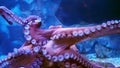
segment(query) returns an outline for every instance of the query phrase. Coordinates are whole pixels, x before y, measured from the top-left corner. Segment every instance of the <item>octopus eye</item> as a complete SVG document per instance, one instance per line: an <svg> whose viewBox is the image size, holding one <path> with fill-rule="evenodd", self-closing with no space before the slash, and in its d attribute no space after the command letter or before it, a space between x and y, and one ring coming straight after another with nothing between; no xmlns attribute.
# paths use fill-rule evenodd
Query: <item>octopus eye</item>
<svg viewBox="0 0 120 68"><path fill-rule="evenodd" d="M41 19L37 19L36 21L35 19L35 23L40 23L41 21Z"/></svg>
<svg viewBox="0 0 120 68"><path fill-rule="evenodd" d="M41 19L37 19L33 21L35 22L33 23L36 27L40 27L42 23L41 24Z"/></svg>
<svg viewBox="0 0 120 68"><path fill-rule="evenodd" d="M42 23L41 22L41 18L38 16L33 15L29 16L29 17L25 19L25 24L28 24L36 27L40 27Z"/></svg>

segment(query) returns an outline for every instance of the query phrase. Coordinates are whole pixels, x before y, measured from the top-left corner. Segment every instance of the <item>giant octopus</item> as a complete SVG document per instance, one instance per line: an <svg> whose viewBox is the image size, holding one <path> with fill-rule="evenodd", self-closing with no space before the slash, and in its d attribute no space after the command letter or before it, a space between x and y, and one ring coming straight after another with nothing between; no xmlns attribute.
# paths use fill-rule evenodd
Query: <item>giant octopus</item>
<svg viewBox="0 0 120 68"><path fill-rule="evenodd" d="M120 33L120 20L114 20L108 21L105 23L99 24L101 25L92 26L76 28L64 28L60 25L56 26L50 26L49 29L41 29L40 26L42 25L41 18L38 16L32 15L25 19L23 19L19 17L5 7L4 6L0 6L0 12L1 16L10 24L13 24L13 22L17 22L18 23L24 27L23 32L24 32L24 36L26 40L25 42L19 49L15 48L14 47L13 52L9 53L8 52L8 56L0 61L0 68L116 68L113 64L109 63L97 62L88 60L87 58L80 54L76 46L75 45L76 43L99 37L112 34L116 34Z"/></svg>

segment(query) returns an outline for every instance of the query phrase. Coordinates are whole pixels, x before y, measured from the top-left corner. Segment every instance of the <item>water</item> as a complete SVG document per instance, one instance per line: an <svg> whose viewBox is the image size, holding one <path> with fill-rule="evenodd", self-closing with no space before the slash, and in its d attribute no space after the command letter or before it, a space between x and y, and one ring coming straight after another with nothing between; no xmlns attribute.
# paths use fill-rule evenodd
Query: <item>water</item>
<svg viewBox="0 0 120 68"><path fill-rule="evenodd" d="M41 16L43 25L41 28L47 29L50 25L62 25L65 27L77 27L86 26L91 24L94 25L99 24L108 20L119 19L120 19L120 8L117 6L120 6L118 1L108 0L104 1L104 0L89 1L85 0L9 0L0 0L0 6L5 6L17 15L23 18L25 18L29 16L30 15L36 15ZM99 61L113 62L113 63L115 66L119 66L120 64L120 45L119 43L120 39L120 35L118 34L113 34L115 35L111 35L94 39L80 43L77 44L77 46L79 50L79 52L86 55L90 60ZM8 53L13 51L13 48L18 48L24 43L25 39L23 35L22 28L20 25L14 22L14 24L13 25L9 25L5 19L1 17L0 18L0 57L1 55L0 59L5 58ZM96 52L99 51L100 53Z"/></svg>

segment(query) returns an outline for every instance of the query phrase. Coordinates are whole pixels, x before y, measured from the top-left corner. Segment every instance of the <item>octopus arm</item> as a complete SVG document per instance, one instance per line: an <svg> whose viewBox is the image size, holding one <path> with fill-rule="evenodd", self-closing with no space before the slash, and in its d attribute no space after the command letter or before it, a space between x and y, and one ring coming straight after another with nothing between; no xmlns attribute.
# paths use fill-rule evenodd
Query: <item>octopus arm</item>
<svg viewBox="0 0 120 68"><path fill-rule="evenodd" d="M23 19L17 16L11 11L5 7L4 6L0 6L0 14L9 24L13 24L13 22L16 22L22 25L24 25L24 21L22 20Z"/></svg>
<svg viewBox="0 0 120 68"><path fill-rule="evenodd" d="M64 42L64 44L71 45L69 46L76 44L76 43L84 41L95 38L108 35L113 34L119 34L120 32L120 23L119 22L117 23L110 23L109 25L106 23L99 25L86 27L76 28L60 28L53 32L53 34L51 38L53 40L57 42L55 43L59 43L57 44Z"/></svg>
<svg viewBox="0 0 120 68"><path fill-rule="evenodd" d="M14 68L23 67L30 68L30 67L32 63L35 59L35 56L37 55L33 54L32 53L32 45L26 46L26 42L22 47L18 49L14 49L14 52L10 53L8 53L8 55L4 60L0 61L0 67L5 68Z"/></svg>

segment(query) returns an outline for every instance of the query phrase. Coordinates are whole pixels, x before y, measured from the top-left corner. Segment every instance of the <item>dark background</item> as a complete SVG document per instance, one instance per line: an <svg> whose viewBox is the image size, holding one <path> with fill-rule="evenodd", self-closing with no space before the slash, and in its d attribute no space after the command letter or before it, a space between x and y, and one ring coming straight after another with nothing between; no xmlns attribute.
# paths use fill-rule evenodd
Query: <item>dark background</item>
<svg viewBox="0 0 120 68"><path fill-rule="evenodd" d="M120 0L62 0L60 6L57 11L56 14L57 18L64 24L67 25L71 25L79 23L82 21L92 23L100 23L105 21L110 20L120 19Z"/></svg>

